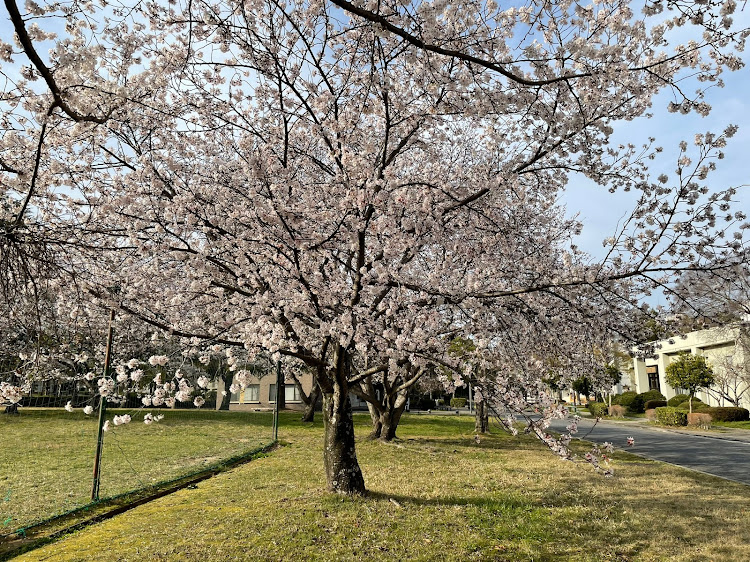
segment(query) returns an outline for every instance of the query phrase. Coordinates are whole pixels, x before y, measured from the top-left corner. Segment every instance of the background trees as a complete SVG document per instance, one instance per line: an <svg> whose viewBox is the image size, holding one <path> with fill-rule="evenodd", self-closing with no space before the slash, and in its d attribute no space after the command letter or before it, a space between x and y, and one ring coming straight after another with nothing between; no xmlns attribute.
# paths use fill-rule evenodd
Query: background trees
<svg viewBox="0 0 750 562"><path fill-rule="evenodd" d="M17 217L29 209L69 237L62 252L86 293L195 346L210 345L296 359L312 369L322 394L326 433L324 458L330 490L363 493L364 483L356 459L348 390L380 381L396 389L438 365L449 368L445 386L463 383L463 366L451 360L447 346L453 333L471 334L476 359L497 402L513 414L535 398L547 416L560 414L542 380L556 367L564 384L594 370L593 350L613 332L631 340L642 297L686 270L724 271L743 250L742 214L727 214L734 189L712 194L705 183L733 129L697 136L693 147L681 146L675 175L652 178L647 164L661 152L651 139L643 146L611 146L612 122L644 115L657 92L668 86L677 94L670 111L708 113L702 91L691 98L679 84L688 71L707 87L718 82L722 71L742 66L735 53L748 33L731 28L732 2L721 7L689 3L647 5L642 15L621 2L582 4L532 2L502 9L493 3L363 5L339 0L333 2L137 4L128 8L33 5L25 15L10 0L6 3L19 45L0 45L5 61L23 58L28 64L4 92L3 185ZM582 254L571 241L582 225L567 218L557 199L572 173L582 173L606 189L638 191L638 203L605 244L608 253L599 261ZM65 28L57 39L28 22L42 15ZM670 45L669 29L682 27L696 42ZM400 407L397 389L386 412L391 424ZM44 40L53 46L46 61L37 53ZM119 286L116 301L103 288Z"/></svg>

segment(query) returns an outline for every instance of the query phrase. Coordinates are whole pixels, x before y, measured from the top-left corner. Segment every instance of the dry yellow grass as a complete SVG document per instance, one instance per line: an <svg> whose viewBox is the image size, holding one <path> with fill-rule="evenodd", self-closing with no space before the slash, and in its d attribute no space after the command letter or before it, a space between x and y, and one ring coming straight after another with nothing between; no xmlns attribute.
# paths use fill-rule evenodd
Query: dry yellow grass
<svg viewBox="0 0 750 562"><path fill-rule="evenodd" d="M189 561L268 560L685 560L745 561L750 559L749 487L621 453L615 455L615 478L605 479L582 466L557 460L530 438L515 438L502 434L485 437L478 446L472 436L472 419L418 416L406 417L400 432L402 440L393 444L359 441L359 456L371 494L365 498L342 498L324 492L320 424L303 428L292 415L285 417L281 437L290 443L271 455L174 494L21 556L18 560L91 561L185 560ZM358 416L360 435L365 436L368 419Z"/></svg>

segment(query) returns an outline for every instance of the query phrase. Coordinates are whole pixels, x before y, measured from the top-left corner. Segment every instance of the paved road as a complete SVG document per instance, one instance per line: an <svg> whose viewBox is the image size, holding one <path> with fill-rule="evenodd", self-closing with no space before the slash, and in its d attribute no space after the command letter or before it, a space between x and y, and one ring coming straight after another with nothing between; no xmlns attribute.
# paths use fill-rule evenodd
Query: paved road
<svg viewBox="0 0 750 562"><path fill-rule="evenodd" d="M585 439L597 443L610 442L617 448L651 459L667 462L727 479L750 485L750 442L733 440L731 436L718 436L708 437L653 428L637 423L625 423L599 422ZM575 437L584 437L594 425L592 420L582 419L579 425L579 432ZM556 420L551 427L554 431L564 431L568 422ZM636 444L632 447L626 447L627 437L633 437Z"/></svg>

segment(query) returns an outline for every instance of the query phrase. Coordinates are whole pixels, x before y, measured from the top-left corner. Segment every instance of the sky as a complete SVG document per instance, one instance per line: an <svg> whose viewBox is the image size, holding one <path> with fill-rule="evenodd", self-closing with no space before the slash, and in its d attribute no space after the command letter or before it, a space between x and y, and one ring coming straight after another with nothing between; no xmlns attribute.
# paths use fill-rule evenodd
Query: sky
<svg viewBox="0 0 750 562"><path fill-rule="evenodd" d="M742 57L746 66L738 71L723 73L724 88L712 88L707 94L706 100L713 108L708 118L695 114L683 115L666 111L669 101L677 101L668 90L661 92L654 100L651 118L640 118L630 122L616 122L611 144L632 143L639 146L647 142L648 137L656 137L655 146L662 146L665 150L652 164L653 178L663 172L672 175L676 167L679 142L683 140L692 145L695 134L708 132L721 133L730 123L740 128L724 150L725 159L717 162L717 170L710 175L707 182L711 190L721 190L731 187L739 187L734 210L742 210L750 217L750 53L746 50ZM576 241L580 248L595 257L603 254L602 241L615 233L616 224L633 206L636 194L612 194L582 177L573 177L561 201L566 206L568 216L578 215L585 227ZM750 27L750 5L735 13L735 21L742 27ZM685 91L693 92L697 85Z"/></svg>

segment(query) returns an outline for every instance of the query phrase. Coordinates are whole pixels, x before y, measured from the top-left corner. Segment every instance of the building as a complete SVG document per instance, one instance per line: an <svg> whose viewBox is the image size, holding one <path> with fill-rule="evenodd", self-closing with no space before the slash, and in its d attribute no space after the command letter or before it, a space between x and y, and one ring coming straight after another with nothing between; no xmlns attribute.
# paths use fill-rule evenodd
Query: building
<svg viewBox="0 0 750 562"><path fill-rule="evenodd" d="M276 402L276 372L270 372L259 377L252 377L245 389L231 394L229 411L261 411L273 409ZM285 410L304 410L305 406L301 398L299 389L288 377L284 384ZM311 373L305 372L298 376L305 395L309 395L313 384L313 377ZM351 407L356 410L366 410L368 405L350 392ZM221 403L221 395L224 390L224 384L219 378L218 385L217 409Z"/></svg>
<svg viewBox="0 0 750 562"><path fill-rule="evenodd" d="M674 389L665 382L665 373L667 365L682 352L705 356L718 381L710 389L698 392L696 396L705 403L714 406L732 406L728 396L740 397L742 406L750 409L750 391L747 386L750 381L750 343L746 326L738 324L697 331L653 343L653 354L644 358L637 356L633 359L636 389L639 393L655 389L660 391L668 399L678 394L688 393L683 389Z"/></svg>

